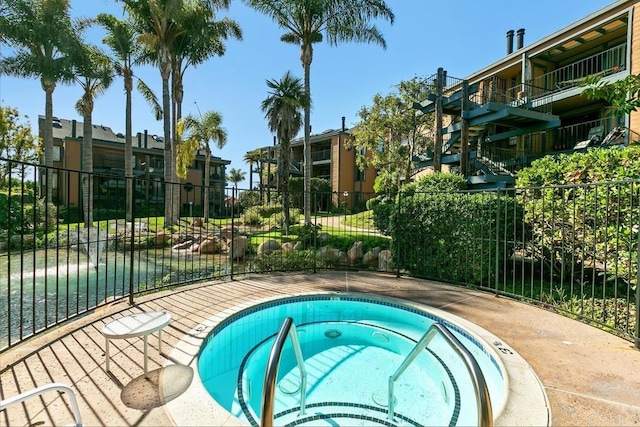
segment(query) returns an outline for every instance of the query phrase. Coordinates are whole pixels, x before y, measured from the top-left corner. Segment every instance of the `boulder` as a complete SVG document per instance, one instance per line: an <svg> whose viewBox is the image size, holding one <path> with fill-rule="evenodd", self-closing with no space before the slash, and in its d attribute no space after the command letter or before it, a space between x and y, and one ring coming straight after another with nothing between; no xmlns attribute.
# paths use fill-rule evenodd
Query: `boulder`
<svg viewBox="0 0 640 427"><path fill-rule="evenodd" d="M167 242L171 240L171 234L167 233L157 233L153 239L153 246L157 248L160 248L166 246Z"/></svg>
<svg viewBox="0 0 640 427"><path fill-rule="evenodd" d="M378 271L392 272L394 269L394 264L393 266L391 251L389 250L381 250L378 256Z"/></svg>
<svg viewBox="0 0 640 427"><path fill-rule="evenodd" d="M202 254L212 254L220 252L220 242L218 238L208 237L201 242L197 251Z"/></svg>
<svg viewBox="0 0 640 427"><path fill-rule="evenodd" d="M221 236L227 239L227 240L231 240L233 237L237 235L239 231L238 227L226 226L220 230Z"/></svg>
<svg viewBox="0 0 640 427"><path fill-rule="evenodd" d="M281 246L278 241L271 239L269 240L263 241L259 246L257 251L258 255L267 255L273 252L281 249Z"/></svg>
<svg viewBox="0 0 640 427"><path fill-rule="evenodd" d="M229 253L228 258L233 260L237 260L244 259L246 251L248 247L248 240L246 236L240 236L234 237L231 243L228 247ZM230 252L233 247L233 253Z"/></svg>
<svg viewBox="0 0 640 427"><path fill-rule="evenodd" d="M316 255L318 260L322 263L328 266L346 265L349 261L347 255L343 252L337 249L325 246L318 250Z"/></svg>
<svg viewBox="0 0 640 427"><path fill-rule="evenodd" d="M295 242L284 242L281 246L282 251L285 252L292 252L297 249L296 248L297 244L301 242L293 243Z"/></svg>
<svg viewBox="0 0 640 427"><path fill-rule="evenodd" d="M203 224L203 222L201 218L194 218L192 221L191 226L193 227L197 227L202 228Z"/></svg>
<svg viewBox="0 0 640 427"><path fill-rule="evenodd" d="M365 266L374 268L378 266L378 262L380 251L381 253L381 248L377 247L375 247L370 251L363 255L362 262Z"/></svg>
<svg viewBox="0 0 640 427"><path fill-rule="evenodd" d="M352 265L356 264L362 259L363 255L363 242L361 241L356 241L348 251L347 254L349 260L349 264Z"/></svg>

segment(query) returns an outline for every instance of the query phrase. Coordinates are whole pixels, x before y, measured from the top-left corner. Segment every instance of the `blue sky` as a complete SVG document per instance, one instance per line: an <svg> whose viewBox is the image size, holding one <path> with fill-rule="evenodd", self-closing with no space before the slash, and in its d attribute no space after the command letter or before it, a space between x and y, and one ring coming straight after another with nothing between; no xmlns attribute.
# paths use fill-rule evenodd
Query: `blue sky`
<svg viewBox="0 0 640 427"><path fill-rule="evenodd" d="M525 46L538 40L610 4L613 0L539 0L532 2L516 0L449 0L445 2L426 0L386 0L396 17L394 25L383 22L377 23L388 44L386 51L377 45L345 44L334 47L324 44L315 45L311 74L312 109L311 120L313 133L340 127L342 115L346 117L347 128L356 123L358 109L369 104L376 93L388 94L398 82L417 76L427 76L435 73L438 67L446 69L449 75L462 78L502 58L506 52L506 31L525 28ZM214 110L220 112L229 137L226 146L221 150L214 148L213 153L231 161L231 166L248 172L248 166L242 160L245 153L251 149L271 144L273 139L260 108L260 103L267 95L266 79L278 79L288 70L301 78L303 74L298 47L280 42L281 30L266 17L249 9L239 0L235 0L226 15L238 22L243 30L244 41L229 41L226 55L186 71L183 114ZM0 79L0 99L3 106L12 106L30 117L33 132L37 134L37 117L44 114L45 96L37 79L18 79L3 75ZM95 101L93 123L111 127L116 132L124 132L124 91L122 81L117 79L108 91ZM80 87L59 85L54 92L54 117L82 120L73 107L81 94ZM162 122L155 121L148 107L140 96L134 96L133 131L162 135ZM121 6L112 0L71 0L72 15L90 17L100 12L108 12L121 17ZM141 67L136 72L161 96L161 78L156 68ZM100 43L102 34L95 29L86 35L91 42ZM2 57L10 54L9 48L2 46ZM248 178L241 184L248 185Z"/></svg>

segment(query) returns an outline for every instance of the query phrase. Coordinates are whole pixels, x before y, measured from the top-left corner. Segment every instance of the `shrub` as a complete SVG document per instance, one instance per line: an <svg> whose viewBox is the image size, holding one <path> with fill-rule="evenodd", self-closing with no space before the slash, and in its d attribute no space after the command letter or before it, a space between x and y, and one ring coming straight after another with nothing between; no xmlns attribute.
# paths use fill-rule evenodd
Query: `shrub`
<svg viewBox="0 0 640 427"><path fill-rule="evenodd" d="M298 241L302 243L304 249L308 249L309 248L313 248L317 241L318 235L321 229L321 225L317 224L304 224L303 226L299 227L297 231L298 237Z"/></svg>
<svg viewBox="0 0 640 427"><path fill-rule="evenodd" d="M275 203L271 203L269 204L265 204L257 206L258 212L260 216L264 218L268 218L272 215L276 213L281 212L283 208L281 204Z"/></svg>
<svg viewBox="0 0 640 427"><path fill-rule="evenodd" d="M260 215L259 206L254 206L247 209L243 212L241 219L244 224L254 226L258 226L262 224L263 220L262 216Z"/></svg>
<svg viewBox="0 0 640 427"><path fill-rule="evenodd" d="M396 204L391 197L383 196L378 196L379 202L373 206L373 219L374 225L381 233L385 235L389 235L389 231L390 219L392 215L397 209Z"/></svg>
<svg viewBox="0 0 640 427"><path fill-rule="evenodd" d="M284 214L282 210L273 214L269 218L269 225L273 227L284 227ZM289 225L293 225L298 223L298 218L300 214L299 209L289 209Z"/></svg>
<svg viewBox="0 0 640 427"><path fill-rule="evenodd" d="M496 256L498 265L504 265L505 260L510 257L517 237L515 233L523 228L514 226L520 223L522 214L514 198L489 192L483 193L461 193L417 193L411 196L402 195L399 212L394 211L391 215L390 232L393 239L394 260L400 268L407 269L414 275L451 282L476 284L486 286L492 285L495 278ZM498 215L497 212L508 212L510 215Z"/></svg>
<svg viewBox="0 0 640 427"><path fill-rule="evenodd" d="M620 182L640 177L640 146L617 149L592 148L584 153L546 157L533 162L531 166L519 172L516 185L520 188L519 197L525 211L525 220L532 228L532 246L558 274L569 274L572 268L588 265L598 266L597 270L605 273L611 278L619 278L637 287L638 251L637 247L640 219L638 210L640 181Z"/></svg>

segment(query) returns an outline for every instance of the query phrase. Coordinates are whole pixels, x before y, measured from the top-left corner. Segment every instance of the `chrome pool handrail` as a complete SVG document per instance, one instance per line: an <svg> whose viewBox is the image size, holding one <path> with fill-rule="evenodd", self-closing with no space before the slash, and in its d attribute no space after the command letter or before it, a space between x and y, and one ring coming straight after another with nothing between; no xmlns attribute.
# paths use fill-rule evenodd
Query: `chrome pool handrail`
<svg viewBox="0 0 640 427"><path fill-rule="evenodd" d="M478 409L478 421L477 425L481 427L493 427L493 415L490 397L484 376L476 360L466 347L441 323L437 322L432 324L393 375L389 376L388 411L388 420L394 420L394 383L406 369L415 359L428 345L438 332L439 332L463 360L472 380L476 397Z"/></svg>
<svg viewBox="0 0 640 427"><path fill-rule="evenodd" d="M301 381L300 415L305 415L307 374L304 365L304 361L298 338L297 330L292 318L286 317L275 340L270 353L265 374L261 406L261 427L273 427L275 388L280 360L285 342L290 333L293 347L300 373Z"/></svg>

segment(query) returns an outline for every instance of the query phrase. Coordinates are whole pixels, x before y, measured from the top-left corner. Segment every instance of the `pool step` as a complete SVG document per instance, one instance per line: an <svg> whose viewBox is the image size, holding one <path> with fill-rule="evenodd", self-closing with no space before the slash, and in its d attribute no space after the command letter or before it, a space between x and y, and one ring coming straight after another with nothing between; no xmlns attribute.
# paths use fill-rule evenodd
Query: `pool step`
<svg viewBox="0 0 640 427"><path fill-rule="evenodd" d="M389 427L404 426L420 426L421 424L407 417L397 414L393 422L387 419L387 409L371 405L342 402L322 402L307 405L305 416L299 416L300 407L294 407L276 414L274 424L280 426L330 426L335 427L336 425L361 426L385 426Z"/></svg>

